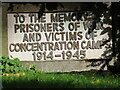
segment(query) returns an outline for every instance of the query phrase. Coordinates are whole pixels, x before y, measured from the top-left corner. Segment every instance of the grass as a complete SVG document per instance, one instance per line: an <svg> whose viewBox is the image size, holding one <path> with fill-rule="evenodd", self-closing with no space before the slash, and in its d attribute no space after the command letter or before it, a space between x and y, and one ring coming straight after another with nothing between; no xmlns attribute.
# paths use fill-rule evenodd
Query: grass
<svg viewBox="0 0 120 90"><path fill-rule="evenodd" d="M35 73L27 73L24 75L18 76L14 75L8 76L2 76L2 79L3 89L8 88L120 88L120 77L115 77L111 74L103 73L102 74L93 72L74 73L63 73L59 74L53 73L44 73L39 72Z"/></svg>

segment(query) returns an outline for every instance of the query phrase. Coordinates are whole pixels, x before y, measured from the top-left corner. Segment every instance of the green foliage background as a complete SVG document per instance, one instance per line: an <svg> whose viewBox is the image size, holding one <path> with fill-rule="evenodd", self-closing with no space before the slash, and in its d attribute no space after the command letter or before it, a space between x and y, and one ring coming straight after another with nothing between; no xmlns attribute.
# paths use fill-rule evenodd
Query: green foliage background
<svg viewBox="0 0 120 90"><path fill-rule="evenodd" d="M0 66L0 70L2 70L2 73L15 73L28 72L36 72L37 70L36 71L36 66L34 65L30 67L31 66L26 67L26 68L22 66L22 65L19 59L17 58L13 58L12 55L9 59L9 57L0 57L0 63L1 61ZM11 58L11 59L10 60L10 58Z"/></svg>

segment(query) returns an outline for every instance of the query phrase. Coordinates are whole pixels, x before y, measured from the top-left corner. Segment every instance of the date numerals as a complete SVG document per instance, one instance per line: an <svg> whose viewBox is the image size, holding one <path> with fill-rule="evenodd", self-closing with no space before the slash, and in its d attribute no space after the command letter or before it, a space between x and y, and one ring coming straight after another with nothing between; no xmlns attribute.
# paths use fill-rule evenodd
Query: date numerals
<svg viewBox="0 0 120 90"><path fill-rule="evenodd" d="M43 52L35 52L32 54L33 56L34 61L39 60L41 60L43 57L44 60L49 59L53 60L53 52L52 51L48 54L46 54L46 52L41 53Z"/></svg>
<svg viewBox="0 0 120 90"><path fill-rule="evenodd" d="M86 56L86 51L85 50L81 50L79 51L75 51L74 53L71 51L62 51L61 53L57 54L53 53L53 51L48 52L50 53L42 52L34 52L32 53L34 61L39 60L53 60L57 57L61 58L62 60L71 59L76 59L85 58Z"/></svg>
<svg viewBox="0 0 120 90"><path fill-rule="evenodd" d="M73 53L70 51L65 52L64 50L62 53L62 59L65 59L63 60L68 59L77 58L75 59L85 58L86 54L86 51L85 50L81 50L79 51L75 51L77 52Z"/></svg>

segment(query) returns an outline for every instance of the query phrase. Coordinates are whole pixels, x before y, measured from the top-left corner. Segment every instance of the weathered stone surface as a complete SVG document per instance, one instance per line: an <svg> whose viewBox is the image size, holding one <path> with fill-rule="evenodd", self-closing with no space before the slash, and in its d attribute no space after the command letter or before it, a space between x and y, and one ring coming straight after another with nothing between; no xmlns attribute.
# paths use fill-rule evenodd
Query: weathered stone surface
<svg viewBox="0 0 120 90"><path fill-rule="evenodd" d="M90 60L59 60L61 61L55 60L57 61L22 61L22 63L24 67L28 66L35 65L37 66L38 70L45 72L74 72L74 71L78 72L83 71L96 70L100 70L101 68L105 63L105 61L95 61L94 63L89 61ZM107 66L105 66L103 70L107 70Z"/></svg>

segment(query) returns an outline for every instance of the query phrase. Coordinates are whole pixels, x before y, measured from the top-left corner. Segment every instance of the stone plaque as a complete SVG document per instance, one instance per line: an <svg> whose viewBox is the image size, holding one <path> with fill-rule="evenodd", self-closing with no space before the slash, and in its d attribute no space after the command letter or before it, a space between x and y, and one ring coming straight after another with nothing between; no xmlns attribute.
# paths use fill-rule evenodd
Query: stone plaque
<svg viewBox="0 0 120 90"><path fill-rule="evenodd" d="M109 59L111 54L111 50L112 44L109 33L111 32L111 30L107 32L106 32L104 28L106 25L101 24L101 22L97 23L96 22L96 27L95 29L90 31L91 25L93 24L93 20L86 20L85 21L84 16L80 17L80 13L76 12L77 13L71 12L61 12L57 13L45 13L41 16L36 13L9 13L8 16L8 47L9 55L19 58L22 61L35 61L54 60L74 60L93 59Z"/></svg>

